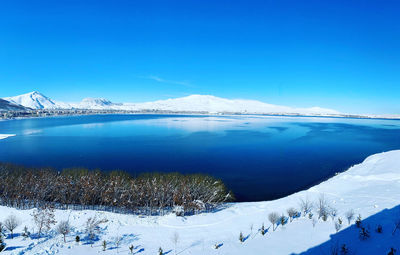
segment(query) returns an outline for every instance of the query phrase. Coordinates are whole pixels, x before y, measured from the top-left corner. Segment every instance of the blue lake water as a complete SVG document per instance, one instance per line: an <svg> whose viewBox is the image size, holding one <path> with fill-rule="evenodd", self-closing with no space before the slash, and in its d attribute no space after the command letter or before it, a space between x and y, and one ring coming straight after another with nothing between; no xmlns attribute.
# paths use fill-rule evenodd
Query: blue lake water
<svg viewBox="0 0 400 255"><path fill-rule="evenodd" d="M16 136L0 140L0 161L22 164L28 166L50 166L58 169L77 166L107 170L120 169L126 170L134 174L151 171L167 172L174 171L185 173L207 173L222 179L234 193L239 201L250 201L267 200L282 197L315 184L354 164L362 162L369 155L376 153L400 148L400 121L388 120L296 117L247 116L178 116L156 115L96 115L86 116L58 117L0 121L0 134L16 134Z"/></svg>

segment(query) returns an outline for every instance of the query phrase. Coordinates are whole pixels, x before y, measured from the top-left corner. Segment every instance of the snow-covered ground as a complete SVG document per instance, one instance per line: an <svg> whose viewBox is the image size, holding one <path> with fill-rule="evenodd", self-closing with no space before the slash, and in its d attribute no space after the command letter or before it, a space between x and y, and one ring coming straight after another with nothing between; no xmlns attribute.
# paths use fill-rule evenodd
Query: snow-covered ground
<svg viewBox="0 0 400 255"><path fill-rule="evenodd" d="M400 150L371 155L362 163L326 181L307 190L273 201L241 203L232 203L228 207L217 212L185 217L177 217L172 214L164 216L143 217L136 215L125 215L105 212L60 210L56 211L56 221L69 220L75 230L67 236L67 243L63 243L62 236L53 232L41 239L24 239L20 236L13 239L6 238L7 248L4 254L118 254L130 254L129 246L134 245L134 254L156 254L161 246L165 254L304 254L332 254L332 248L346 244L351 254L387 254L391 246L400 252L400 229L392 235L396 220L400 220ZM316 203L322 193L332 209L337 208L337 215L334 221L330 216L326 222L318 218L316 208L313 209L313 220L302 216L273 231L268 220L268 214L272 212L285 213L288 207L299 207L299 200L307 198ZM85 223L88 218L95 216L108 218L108 222L103 224L98 240L92 246L85 241L78 244L74 241L76 234L85 239ZM31 215L32 210L19 210L0 206L0 220L4 221L9 215L13 214L22 221L16 232L18 236L26 224L31 232L36 232ZM361 214L363 221L362 225L369 230L371 238L365 240L359 239L359 229L354 226L354 219L350 227L344 214L353 209L356 215ZM339 217L343 219L342 229L336 234L334 223ZM258 231L264 222L268 231L264 236ZM378 224L382 225L384 233L378 233L374 230ZM240 231L246 239L242 244L239 240ZM117 238L122 239L118 249L114 243ZM103 252L102 243L104 239L107 243L107 249ZM179 237L175 245L173 239L176 232ZM217 250L214 245L220 245Z"/></svg>
<svg viewBox="0 0 400 255"><path fill-rule="evenodd" d="M15 136L15 134L0 134L0 140L3 139L13 136Z"/></svg>

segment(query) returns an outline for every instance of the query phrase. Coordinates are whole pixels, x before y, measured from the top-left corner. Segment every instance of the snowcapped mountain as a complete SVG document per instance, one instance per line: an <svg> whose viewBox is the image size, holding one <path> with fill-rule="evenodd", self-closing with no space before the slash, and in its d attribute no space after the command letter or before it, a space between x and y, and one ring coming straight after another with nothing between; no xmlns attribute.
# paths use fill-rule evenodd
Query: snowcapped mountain
<svg viewBox="0 0 400 255"><path fill-rule="evenodd" d="M290 114L288 113L297 114L339 114L339 112L334 110L317 107L307 108L293 108L285 106L275 105L269 104L254 100L232 99L228 99L207 95L192 95L185 97L172 99L162 100L151 102L133 104L127 103L123 104L121 108L133 110L150 110L173 111L207 112L210 113L232 112L237 113L283 113Z"/></svg>
<svg viewBox="0 0 400 255"><path fill-rule="evenodd" d="M34 91L29 93L13 97L8 97L3 99L15 104L21 105L29 108L36 109L65 109L70 108L67 104L60 102L56 102L38 92Z"/></svg>
<svg viewBox="0 0 400 255"><path fill-rule="evenodd" d="M70 105L74 108L83 109L115 109L119 104L112 103L112 102L106 99L102 98L84 98L80 103L74 104L71 103Z"/></svg>
<svg viewBox="0 0 400 255"><path fill-rule="evenodd" d="M192 95L184 97L164 100L160 100L152 102L136 103L115 103L103 98L86 98L78 103L69 103L57 102L45 96L38 92L32 92L22 95L13 97L5 98L5 100L31 108L36 109L85 109L108 110L155 111L190 112L221 113L266 114L284 114L325 115L330 115L341 114L337 111L318 107L306 108L293 108L285 106L270 104L254 100L234 99L230 99L222 98L210 95Z"/></svg>
<svg viewBox="0 0 400 255"><path fill-rule="evenodd" d="M18 111L25 110L27 109L23 106L7 101L3 99L0 99L0 112L3 111Z"/></svg>

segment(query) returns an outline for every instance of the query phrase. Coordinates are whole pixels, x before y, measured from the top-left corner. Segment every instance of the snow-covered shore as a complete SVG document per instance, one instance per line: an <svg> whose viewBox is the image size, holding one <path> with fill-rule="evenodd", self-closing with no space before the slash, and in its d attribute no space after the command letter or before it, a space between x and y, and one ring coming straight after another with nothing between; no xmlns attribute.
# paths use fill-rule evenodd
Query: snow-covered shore
<svg viewBox="0 0 400 255"><path fill-rule="evenodd" d="M346 245L352 254L386 254L391 246L399 250L400 230L393 236L394 222L400 219L400 209L396 206L400 205L400 150L371 155L362 163L314 187L274 201L239 203L232 203L226 208L217 212L185 217L177 217L173 215L145 217L104 212L60 210L56 211L56 221L69 220L74 229L67 237L67 244L63 243L62 237L54 232L39 240L24 239L20 236L13 239L6 238L7 249L3 254L98 254L130 254L128 247L133 244L135 254L157 254L159 247L167 254L191 254L331 254L332 247ZM308 217L300 217L274 231L270 228L264 236L258 231L264 222L266 228L271 227L267 215L273 211L283 215L290 206L299 209L299 199L307 199L316 202L322 193L331 207L337 209L337 215L334 221L330 216L326 222L318 218L316 208L313 209L314 221ZM84 239L85 221L95 215L109 219L103 226L98 241L92 246L83 242L79 245L75 243L75 236L79 235ZM32 233L35 229L31 214L33 210L18 210L6 207L0 207L0 221L4 221L9 215L14 214L22 222L14 233L21 233L25 224ZM349 227L344 213L354 209L355 215L361 214L365 226L370 232L371 237L367 240L359 240L359 229L355 228L354 223ZM336 233L334 223L339 217L343 219L342 230ZM383 234L376 233L375 229L378 224L383 226ZM108 243L106 252L101 250L103 239ZM117 250L115 241L118 237L123 238ZM172 239L175 233L179 235L176 246ZM246 239L243 243L239 242L240 231ZM220 245L219 249L214 249L215 244Z"/></svg>
<svg viewBox="0 0 400 255"><path fill-rule="evenodd" d="M10 137L15 136L15 134L0 134L0 140L3 139Z"/></svg>

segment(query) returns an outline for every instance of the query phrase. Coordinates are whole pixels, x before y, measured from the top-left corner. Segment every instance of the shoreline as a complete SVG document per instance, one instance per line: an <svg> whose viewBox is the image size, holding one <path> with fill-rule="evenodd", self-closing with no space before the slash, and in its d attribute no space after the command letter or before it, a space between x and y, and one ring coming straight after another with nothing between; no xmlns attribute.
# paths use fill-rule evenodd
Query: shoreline
<svg viewBox="0 0 400 255"><path fill-rule="evenodd" d="M400 116L398 117L385 117L379 116L357 115L347 114L349 115L312 115L282 114L278 114L270 113L272 114L262 113L214 113L192 112L121 112L117 111L115 112L111 111L109 112L93 113L69 114L37 116L30 116L7 118L0 118L0 122L1 121L33 119L54 118L61 117L88 116L100 115L98 116L106 115L148 115L181 116L197 116L201 117L208 116L212 117L223 116L240 116L247 117L252 116L277 117L292 118L290 117L309 118L325 118L348 119L353 119L376 120L400 120Z"/></svg>

